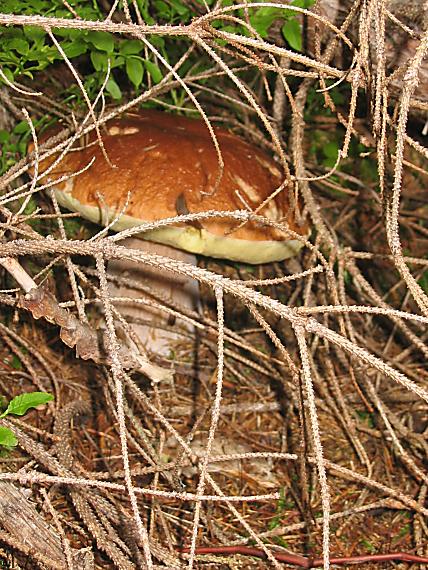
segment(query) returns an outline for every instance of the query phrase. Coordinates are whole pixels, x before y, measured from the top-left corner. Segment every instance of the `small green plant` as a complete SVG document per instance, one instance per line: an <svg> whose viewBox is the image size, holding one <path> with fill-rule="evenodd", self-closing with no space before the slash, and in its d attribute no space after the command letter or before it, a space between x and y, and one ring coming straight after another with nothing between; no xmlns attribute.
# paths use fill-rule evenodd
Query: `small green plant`
<svg viewBox="0 0 428 570"><path fill-rule="evenodd" d="M272 530L276 528L282 524L284 516L287 510L293 508L294 504L291 502L287 501L286 496L286 492L285 487L280 487L280 497L277 504L276 513L274 517L270 521L268 525L268 529Z"/></svg>
<svg viewBox="0 0 428 570"><path fill-rule="evenodd" d="M376 546L367 539L362 539L360 543L365 548L367 552L371 554L375 554L377 549L376 550Z"/></svg>
<svg viewBox="0 0 428 570"><path fill-rule="evenodd" d="M144 56L143 42L132 39L125 39L109 32L61 28L54 28L53 33L58 39L62 49L68 58L84 69L84 84L90 96L95 95L103 85L109 67L111 73L106 85L106 92L114 100L122 99L122 91L117 79L126 77L135 90L143 84L145 76L149 76L154 83L158 83L163 77L162 71L154 61ZM9 82L22 76L34 79L34 74L61 60L62 56L45 30L35 26L3 28L0 52L0 65ZM273 22L279 20L283 22L281 29L284 38L292 49L302 51L302 32L297 13L291 10L272 7L261 7L250 11L250 24L262 38L267 38ZM139 11L147 24L188 24L193 14L181 0L153 0L137 0ZM74 17L61 0L24 0L17 4L15 0L3 0L2 12L34 16L39 15L67 19ZM148 39L167 61L176 60L181 54L185 44L175 39L149 35ZM101 20L104 16L97 3L86 0L69 0L69 5L79 17L85 20ZM214 26L225 31L233 31L246 35L251 32L244 26L235 27L218 20ZM315 0L292 0L290 7L309 8ZM82 97L74 85L69 94ZM244 18L244 10L236 10L233 15ZM223 0L220 5L227 6L231 4L229 0Z"/></svg>
<svg viewBox="0 0 428 570"><path fill-rule="evenodd" d="M31 392L29 393L21 394L10 400L5 410L0 415L0 419L2 419L9 415L13 415L22 416L30 409L46 403L53 400L53 396L51 394L43 392ZM7 448L11 448L17 446L17 440L12 431L8 428L0 426L0 446Z"/></svg>
<svg viewBox="0 0 428 570"><path fill-rule="evenodd" d="M398 537L396 537L395 542L398 542L400 538L402 538L407 535L410 534L412 528L410 524L408 523L404 525L403 525L400 530L398 534Z"/></svg>
<svg viewBox="0 0 428 570"><path fill-rule="evenodd" d="M356 413L363 423L365 423L368 427L373 428L375 427L375 422L373 414L364 410L357 410Z"/></svg>
<svg viewBox="0 0 428 570"><path fill-rule="evenodd" d="M275 20L282 20L283 22L281 29L282 35L292 49L298 51L302 51L302 31L300 21L297 19L298 13L292 10L270 7L257 9L250 18L251 24L262 38L267 38L271 27ZM293 0L290 4L291 7L308 8L314 4L314 0Z"/></svg>
<svg viewBox="0 0 428 570"><path fill-rule="evenodd" d="M154 62L142 57L143 47L140 41L128 39L121 39L107 32L66 29L55 29L54 34L59 40L60 45L67 57L71 60L85 56L89 58L91 64L84 75L84 85L89 95L94 96L100 89L105 79L109 66L112 71L106 85L107 94L113 99L118 100L122 98L122 92L114 76L116 72L123 71L134 88L138 88L142 84L145 72L150 75L154 83L158 83L162 78L162 73L159 67ZM0 62L4 73L10 82L22 76L33 79L35 72L42 71L52 64L62 60L62 56L56 47L50 43L50 39L44 31L36 27L27 27L22 29L14 28L2 32L2 47L0 53ZM70 94L77 96L82 96L73 86L75 90L70 90ZM163 41L158 38L157 45L162 48Z"/></svg>
<svg viewBox="0 0 428 570"><path fill-rule="evenodd" d="M124 39L113 34L101 31L53 28L53 33L67 57L72 60L77 69L82 68L85 88L91 98L102 88L109 66L111 71L106 87L107 94L114 100L121 100L122 92L116 79L125 77L136 90L143 82L144 76L148 74L154 83L158 83L162 78L162 72L156 63L142 56L144 51L142 42L131 39ZM0 64L2 70L9 81L18 80L22 77L34 78L35 73L42 71L54 63L62 61L63 57L45 30L36 26L25 26L21 28L13 27L1 31ZM18 4L13 0L4 0L1 12L35 16L39 15L67 19L75 17L60 0L24 0ZM160 11L157 17L171 23L175 22L177 14L189 19L191 12L176 0L169 5L158 0L154 5L154 10ZM86 0L70 0L69 4L78 16L85 20L101 20L104 16L97 3ZM150 37L151 43L168 59L164 38ZM139 2L141 12L146 15L146 21L154 23L148 12L148 2ZM74 85L67 93L81 101L82 95Z"/></svg>
<svg viewBox="0 0 428 570"><path fill-rule="evenodd" d="M28 143L31 137L31 130L29 124L25 121L21 121L16 124L12 131L0 130L0 175L6 172L20 157L26 153ZM52 121L46 116L38 120L33 121L34 127L39 130L49 124Z"/></svg>
<svg viewBox="0 0 428 570"><path fill-rule="evenodd" d="M275 21L281 21L281 32L283 37L291 48L297 51L302 51L303 44L302 31L301 25L298 19L298 13L292 10L268 6L250 10L249 22L252 28L254 28L259 36L264 39L268 38L270 29ZM224 24L221 19L214 22L212 26L222 31L237 33L243 35L250 35L250 30L245 26L228 24ZM308 9L314 4L315 0L294 0L288 4L293 7L303 8ZM235 10L232 15L239 17L244 21L245 17L244 10ZM223 0L222 6L227 6L232 3L227 0Z"/></svg>

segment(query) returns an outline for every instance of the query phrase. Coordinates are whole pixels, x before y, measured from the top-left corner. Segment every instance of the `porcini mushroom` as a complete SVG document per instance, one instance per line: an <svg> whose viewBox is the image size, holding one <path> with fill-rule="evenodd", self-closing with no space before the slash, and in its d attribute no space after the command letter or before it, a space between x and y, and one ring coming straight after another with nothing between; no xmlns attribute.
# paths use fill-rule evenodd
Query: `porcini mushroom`
<svg viewBox="0 0 428 570"><path fill-rule="evenodd" d="M145 110L109 121L102 132L103 143L111 164L107 162L94 134L89 135L84 148L68 153L61 163L48 174L47 182L81 170L95 158L94 164L79 175L53 186L58 203L93 222L106 224L115 218L127 202L126 210L111 227L117 231L185 213L196 213L210 210L229 211L257 208L282 182L282 173L277 163L264 152L224 129L214 127L225 166L220 173L217 153L205 122L151 110ZM143 233L140 237L170 247L161 251L162 255L177 257L179 249L186 252L254 264L283 260L296 254L303 243L272 227L257 225L251 221L239 226L236 221L226 217L206 219L193 224L176 224ZM280 193L261 210L260 214L275 221L285 221L292 230L304 233L295 223L285 191ZM180 302L191 308L195 308L197 288L187 280L161 276L159 279L170 285L168 295L181 294ZM127 272L134 279L148 279L149 272L139 267L130 268L124 261L115 261L109 264L109 270L117 274ZM135 248L142 240L131 238L122 244ZM44 161L39 168L41 172L47 168L49 161ZM122 296L124 291L117 287L113 293ZM154 279L152 269L149 278ZM162 350L158 343L156 351Z"/></svg>

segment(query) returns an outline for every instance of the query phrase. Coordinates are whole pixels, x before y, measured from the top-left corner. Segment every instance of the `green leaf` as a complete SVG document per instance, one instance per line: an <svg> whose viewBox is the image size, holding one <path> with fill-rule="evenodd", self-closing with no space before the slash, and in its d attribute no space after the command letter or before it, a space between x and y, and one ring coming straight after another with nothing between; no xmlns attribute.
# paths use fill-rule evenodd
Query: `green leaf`
<svg viewBox="0 0 428 570"><path fill-rule="evenodd" d="M170 13L169 5L165 2L162 0L155 0L154 5L154 9L159 19L169 19Z"/></svg>
<svg viewBox="0 0 428 570"><path fill-rule="evenodd" d="M269 30L275 19L280 18L283 14L283 10L273 7L259 8L250 18L250 22L251 24L262 38L267 38Z"/></svg>
<svg viewBox="0 0 428 570"><path fill-rule="evenodd" d="M112 77L110 77L106 85L106 89L113 99L117 100L121 100L122 94L120 88L116 82Z"/></svg>
<svg viewBox="0 0 428 570"><path fill-rule="evenodd" d="M163 76L161 71L157 64L154 63L146 59L144 63L147 70L154 82L154 83L158 83L162 80Z"/></svg>
<svg viewBox="0 0 428 570"><path fill-rule="evenodd" d="M427 295L428 293L428 271L425 271L422 275L418 281L418 283Z"/></svg>
<svg viewBox="0 0 428 570"><path fill-rule="evenodd" d="M88 45L82 41L78 42L74 41L62 43L62 47L68 58L74 58L86 53L88 50ZM93 54L98 52L92 52Z"/></svg>
<svg viewBox="0 0 428 570"><path fill-rule="evenodd" d="M38 406L46 403L53 400L53 395L43 392L32 392L30 393L25 393L17 396L10 401L7 408L0 417L4 417L7 415L12 414L20 416L24 415L30 408L34 408Z"/></svg>
<svg viewBox="0 0 428 570"><path fill-rule="evenodd" d="M79 233L82 228L82 223L80 219L64 219L63 224L64 222L64 229L69 240L70 239L78 239L78 235Z"/></svg>
<svg viewBox="0 0 428 570"><path fill-rule="evenodd" d="M29 46L28 42L24 39L18 38L13 38L7 42L7 48L12 49L16 51L20 54L22 55L26 55L27 54L29 50Z"/></svg>
<svg viewBox="0 0 428 570"><path fill-rule="evenodd" d="M189 9L185 6L183 1L178 0L169 0L170 5L172 6L176 13L182 17L186 18L189 14Z"/></svg>
<svg viewBox="0 0 428 570"><path fill-rule="evenodd" d="M18 442L15 436L11 430L7 428L0 426L0 445L7 447L14 447L16 446Z"/></svg>
<svg viewBox="0 0 428 570"><path fill-rule="evenodd" d="M163 37L154 35L153 34L148 37L148 38L151 44L155 47L161 50L166 47L165 46L165 40ZM165 52L163 55L165 56Z"/></svg>
<svg viewBox="0 0 428 570"><path fill-rule="evenodd" d="M125 61L125 57L121 55L116 56L113 54L110 61L111 65L111 69L124 66Z"/></svg>
<svg viewBox="0 0 428 570"><path fill-rule="evenodd" d="M92 6L87 6L90 2L87 0L82 1L82 0L75 1L74 4L75 4L75 8L78 14L82 19L91 20L99 20L104 17L99 7L97 0L92 0ZM83 3L83 6L78 5Z"/></svg>
<svg viewBox="0 0 428 570"><path fill-rule="evenodd" d="M90 31L87 36L87 40L91 43L98 49L105 52L112 53L114 49L114 38L112 34L106 32L94 31Z"/></svg>
<svg viewBox="0 0 428 570"><path fill-rule="evenodd" d="M155 23L155 21L150 15L148 11L148 0L136 0L139 10L143 18L145 23L150 25Z"/></svg>
<svg viewBox="0 0 428 570"><path fill-rule="evenodd" d="M16 370L20 370L22 369L22 365L21 361L18 356L14 354L10 362L10 365Z"/></svg>
<svg viewBox="0 0 428 570"><path fill-rule="evenodd" d="M25 133L31 129L26 121L21 121L14 127L13 132L15 134L20 135Z"/></svg>
<svg viewBox="0 0 428 570"><path fill-rule="evenodd" d="M328 158L333 159L335 162L337 159L339 150L339 146L337 142L330 142L324 145L323 144L322 150L323 154Z"/></svg>
<svg viewBox="0 0 428 570"><path fill-rule="evenodd" d="M85 42L89 32L76 29L61 28L57 28L55 31L56 35L60 36L60 37L75 41L79 43L81 42Z"/></svg>
<svg viewBox="0 0 428 570"><path fill-rule="evenodd" d="M143 49L142 43L140 41L136 40L125 40L121 42L119 46L119 50L120 54L125 55L138 55Z"/></svg>
<svg viewBox="0 0 428 570"><path fill-rule="evenodd" d="M107 70L108 66L108 56L105 52L99 51L92 51L90 55L91 61L96 71L103 71Z"/></svg>
<svg viewBox="0 0 428 570"><path fill-rule="evenodd" d="M291 2L291 5L294 6L307 9L311 7L314 3L315 5L315 0L293 0L293 2Z"/></svg>
<svg viewBox="0 0 428 570"><path fill-rule="evenodd" d="M25 37L29 40L32 41L37 44L43 43L43 41L46 35L46 32L41 28L34 26L24 26L23 29Z"/></svg>
<svg viewBox="0 0 428 570"><path fill-rule="evenodd" d="M143 78L144 70L142 62L134 57L126 58L126 70L128 77L135 87L138 88L141 83Z"/></svg>
<svg viewBox="0 0 428 570"><path fill-rule="evenodd" d="M9 140L10 136L10 133L4 130L0 130L0 144L4 144L5 143Z"/></svg>
<svg viewBox="0 0 428 570"><path fill-rule="evenodd" d="M26 151L27 147L27 142L24 140L23 140L17 143L17 150L20 155L24 155Z"/></svg>
<svg viewBox="0 0 428 570"><path fill-rule="evenodd" d="M345 104L345 98L344 94L337 90L333 90L329 91L330 96L335 104L336 105L341 105Z"/></svg>
<svg viewBox="0 0 428 570"><path fill-rule="evenodd" d="M299 22L294 18L293 18L286 21L282 28L282 33L285 39L291 47L297 51L302 51L302 37L301 28Z"/></svg>
<svg viewBox="0 0 428 570"><path fill-rule="evenodd" d="M23 213L26 215L30 215L36 211L37 209L37 204L35 198L32 196L29 200L25 208ZM19 365L19 369L23 368L22 367L22 364L20 360L18 358ZM27 146L26 142L22 143L25 145L24 150L24 154Z"/></svg>
<svg viewBox="0 0 428 570"><path fill-rule="evenodd" d="M10 69L8 68L3 68L2 70L7 79L11 82L15 81L14 80L14 75ZM3 81L0 77L0 82L4 82Z"/></svg>

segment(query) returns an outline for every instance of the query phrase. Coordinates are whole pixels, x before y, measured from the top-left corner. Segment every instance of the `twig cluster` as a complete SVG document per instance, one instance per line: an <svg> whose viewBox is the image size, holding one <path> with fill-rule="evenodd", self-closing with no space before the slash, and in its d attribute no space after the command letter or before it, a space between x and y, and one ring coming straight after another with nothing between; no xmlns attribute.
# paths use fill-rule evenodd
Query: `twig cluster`
<svg viewBox="0 0 428 570"><path fill-rule="evenodd" d="M408 128L411 110L425 108L415 94L428 49L428 30L419 31L413 56L392 72L386 50L387 30L401 22L382 0L355 1L336 26L323 13L322 1L311 11L286 4L253 2L209 9L186 25L146 25L134 2L116 19L117 1L105 21L0 14L0 26L39 26L48 32L54 46L63 50L55 35L55 28L106 31L137 39L166 71L161 81L114 110L105 107L103 90L91 101L72 62L61 52L88 108L78 117L68 114L68 126L41 146L32 127L34 151L0 178L1 262L26 294L5 288L0 298L3 305L24 309L60 328L60 337L79 357L95 361L103 378L102 393L117 429L121 467L87 472L71 446L72 427L78 416L91 413L82 397L65 403L59 379L43 352L17 332L13 323L0 325L0 333L7 350L19 357L25 375L38 387L55 393L55 427L52 434L6 420L30 461L23 469L1 473L0 479L49 488L59 484L68 490L80 522L72 527L88 533L117 568L194 568L204 554L241 554L262 557L274 568L281 568L281 561L307 567L368 561L427 562L426 496L428 477L423 467L428 449L426 425L421 432L414 429L411 418L392 405L395 386L416 411L428 402L428 379L422 364L427 356L428 298L419 278L428 261L404 254L400 215L406 171L413 169L426 178L427 151ZM49 193L59 238L35 230L29 223L43 218L39 210L25 215L29 199L52 186L39 171L39 162L54 155L56 165L79 138L94 129L102 146L102 127L109 119L148 101L161 101L164 94L180 86L185 94L185 105L198 110L206 123L222 164L221 152L205 105L240 109L239 129L275 153L286 177L279 191L289 191L297 215L307 215L313 229L310 240L293 234L304 243L304 255L288 274L282 265L272 274L254 279L231 278L213 270L118 246L123 238L164 226L226 216L243 225L249 221L291 232L284 224L273 222L258 215L265 202L254 211L193 213L109 235L106 228L89 240L68 240L60 209ZM193 314L154 298L141 288L141 297L197 328L203 348L217 359L209 374L215 388L207 405L186 435L173 417L182 413L182 421L193 413L190 405L167 410L165 392L177 390L169 368L155 364L126 337L129 330L120 315L120 301L109 294L108 260L124 259L175 274L188 275L212 292L216 308L214 316ZM277 384L288 398L288 414L298 419L293 450L217 454L215 440L224 435L223 418L241 411L226 401L229 378L237 379L257 396L262 388L253 378ZM215 463L241 461L251 464L261 460L294 463L302 484L298 501L303 520L297 523L278 522L277 527L263 532L244 512L247 505L274 505L282 499L279 491L250 493L222 484L210 469ZM403 510L413 513L416 554L391 553L353 557L331 556L332 521L354 519L366 509ZM309 28L313 45L306 55L260 37L248 18L238 18L238 12L265 7L292 10ZM323 171L310 159L305 115L314 86L344 134L335 165ZM364 199L363 190L377 207L378 223L385 230L387 249L362 251L344 228ZM5 75L0 101L10 112L32 124L30 115L51 102L38 88L9 83ZM355 138L376 157L379 192L363 186L356 172L345 180L353 190L338 185ZM68 522L45 492L40 499L65 547L63 561L32 551L34 560L49 567L71 567L77 554L66 539ZM322 533L322 559L279 552L269 540L301 530L313 536ZM229 326L226 307L229 298L242 305L273 354L268 355ZM172 66L150 39L156 36L186 40L190 46L181 59ZM58 264L68 277L72 298L63 304L46 287L46 279ZM353 459L331 460L325 421L343 433ZM335 481L363 488L356 503L335 510ZM343 187L347 202L335 202L339 214L335 221L322 206L322 190ZM378 461L393 461L409 482L403 489L391 477L385 481ZM233 533L213 523L208 510L219 503L235 526ZM368 266L397 276L387 292L379 290ZM210 59L210 69L182 71L194 50ZM197 482L192 492L181 489L180 473L186 466L196 468ZM370 121L363 129L357 115L363 92L371 96ZM349 103L345 114L330 94L342 84L348 85ZM261 404L273 413L283 405L264 402L244 404L245 413L262 414ZM204 452L197 455L191 441L203 424L207 435ZM364 426L355 412L355 401L376 418L376 425ZM249 31L245 36L217 27L217 21L238 22ZM374 457L365 436L383 441L385 458ZM199 546L201 525L222 547ZM170 437L175 441L176 457L165 461L162 453ZM10 532L0 532L0 541L20 551L21 547ZM23 268L24 259L45 265L37 275ZM155 382L147 390L134 377L139 370ZM103 318L103 332L100 336L89 314L95 312ZM344 68L338 55L344 49L350 66ZM187 503L193 505L178 516L175 507ZM228 87L225 93L214 87L214 78ZM92 267L77 264L81 256L91 259ZM409 148L422 160L420 164L407 157ZM292 126L288 138L282 130L285 119ZM67 108L56 101L57 110L67 118ZM274 93L265 75L274 72ZM272 291L287 291L288 298L272 295ZM380 496L381 506L372 501L373 493ZM393 99L401 76L399 99ZM248 71L257 75L257 81L248 80ZM323 514L314 517L313 503ZM133 465L134 452L141 460Z"/></svg>

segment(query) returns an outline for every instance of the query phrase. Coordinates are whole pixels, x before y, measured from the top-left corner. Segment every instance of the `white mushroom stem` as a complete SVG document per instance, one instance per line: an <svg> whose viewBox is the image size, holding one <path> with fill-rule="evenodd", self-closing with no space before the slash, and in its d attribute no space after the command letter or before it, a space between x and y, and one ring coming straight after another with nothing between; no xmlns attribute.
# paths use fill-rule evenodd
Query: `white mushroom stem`
<svg viewBox="0 0 428 570"><path fill-rule="evenodd" d="M198 310L199 300L199 287L195 280L187 277L162 271L162 268L156 268L138 265L126 260L114 260L109 262L108 269L110 277L119 277L126 280L127 284L117 284L114 279L110 284L109 291L111 295L118 298L125 297L135 299L134 301L115 303L117 308L126 320L130 322L133 330L138 336L144 348L150 353L167 358L176 347L177 343L185 339L185 333L194 335L194 327L179 318L174 319L171 315L155 306L150 305L151 300L155 304L163 306L181 307L193 311ZM194 255L168 246L147 241L136 238L128 238L120 242L122 246L141 250L196 265L196 259ZM133 283L137 283L153 292L153 297L133 287ZM133 321L147 321L146 325Z"/></svg>

